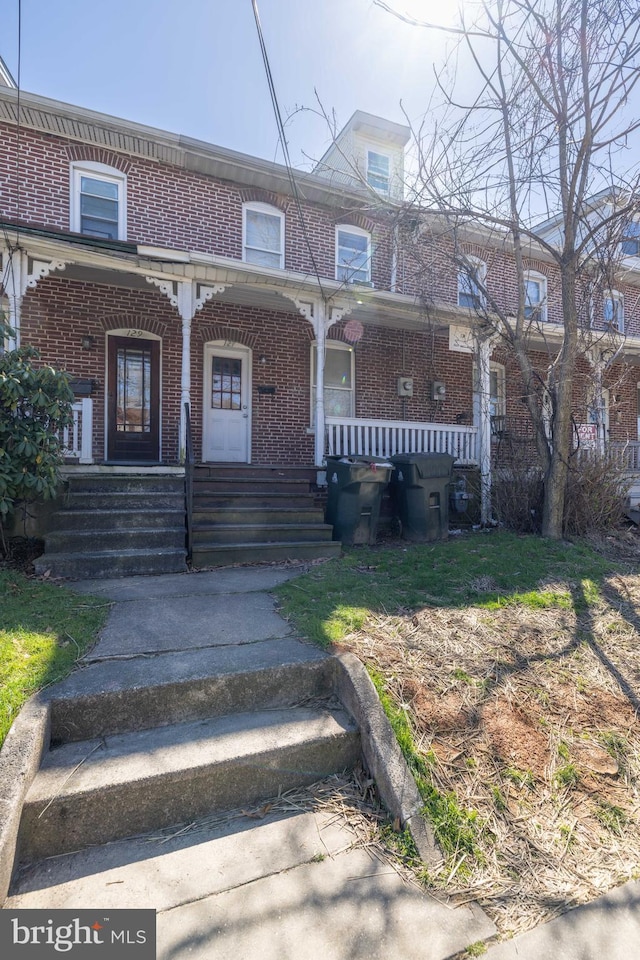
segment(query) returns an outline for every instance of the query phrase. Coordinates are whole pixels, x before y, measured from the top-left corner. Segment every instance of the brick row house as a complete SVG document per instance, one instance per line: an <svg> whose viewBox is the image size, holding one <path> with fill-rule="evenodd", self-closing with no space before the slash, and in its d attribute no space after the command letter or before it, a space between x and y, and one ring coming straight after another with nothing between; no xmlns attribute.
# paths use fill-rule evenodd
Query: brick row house
<svg viewBox="0 0 640 960"><path fill-rule="evenodd" d="M262 481L270 471L295 484L304 479L323 484L326 454L359 453L384 456L411 450L450 452L461 467L491 466L505 431L491 430L492 424L522 421L525 413L514 363L499 346L491 347L482 383L472 340L474 284L454 267L447 236L416 227L420 254L404 243L393 213L401 204L408 128L357 111L312 173L296 172L296 192L285 166L17 90L0 84L1 305L15 331L15 342L35 345L43 360L68 371L76 394L74 427L65 438L68 476L80 491L79 477L183 477L188 440L197 464L208 466L200 481L225 475ZM605 372L600 432L631 449L637 444L640 341L639 274L630 255L624 279L599 305L595 324L618 358ZM549 364L545 343L557 340L561 309L553 266L541 256L531 261L527 295L540 320L539 366ZM507 253L468 236L463 248L504 303L517 295ZM576 388L576 422L589 424L593 404L593 372L587 364ZM228 551L223 558L204 553L202 563L230 562L240 555ZM284 556L264 548L253 556Z"/></svg>

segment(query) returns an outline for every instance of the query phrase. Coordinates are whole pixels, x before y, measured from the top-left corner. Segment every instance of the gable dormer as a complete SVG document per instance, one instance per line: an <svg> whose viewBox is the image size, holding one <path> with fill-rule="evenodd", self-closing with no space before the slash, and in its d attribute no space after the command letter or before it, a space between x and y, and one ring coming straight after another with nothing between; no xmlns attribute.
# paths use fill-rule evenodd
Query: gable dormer
<svg viewBox="0 0 640 960"><path fill-rule="evenodd" d="M402 200L404 191L404 150L410 135L409 127L360 111L356 111L314 168L315 173L349 187L368 188L384 198Z"/></svg>

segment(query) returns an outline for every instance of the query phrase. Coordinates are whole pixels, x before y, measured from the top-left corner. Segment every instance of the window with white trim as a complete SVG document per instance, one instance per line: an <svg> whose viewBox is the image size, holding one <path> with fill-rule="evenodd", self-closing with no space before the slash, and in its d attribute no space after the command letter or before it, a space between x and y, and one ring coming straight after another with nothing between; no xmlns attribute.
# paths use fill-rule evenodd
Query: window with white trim
<svg viewBox="0 0 640 960"><path fill-rule="evenodd" d="M621 333L624 333L624 299L622 294L617 291L613 290L607 293L603 298L603 320L605 325Z"/></svg>
<svg viewBox="0 0 640 960"><path fill-rule="evenodd" d="M105 164L91 161L85 161L71 165L71 188L70 227L72 231L89 236L113 240L126 240L126 176L119 171Z"/></svg>
<svg viewBox="0 0 640 960"><path fill-rule="evenodd" d="M547 281L544 275L532 272L528 272L525 277L525 299L524 314L527 319L546 321L547 317Z"/></svg>
<svg viewBox="0 0 640 960"><path fill-rule="evenodd" d="M353 348L339 341L327 341L325 345L324 390L325 415L329 417L353 417L355 412L355 354ZM311 423L315 425L315 414L317 375L317 343L311 345Z"/></svg>
<svg viewBox="0 0 640 960"><path fill-rule="evenodd" d="M368 232L357 227L339 224L336 228L336 280L351 283L370 283L371 279L370 263L371 257L371 238Z"/></svg>
<svg viewBox="0 0 640 960"><path fill-rule="evenodd" d="M622 236L621 245L621 252L627 256L640 256L640 223L631 221L625 225Z"/></svg>
<svg viewBox="0 0 640 960"><path fill-rule="evenodd" d="M276 208L268 204L260 202L244 203L243 210L243 261L257 265L278 269L284 269L284 214Z"/></svg>
<svg viewBox="0 0 640 960"><path fill-rule="evenodd" d="M389 155L380 153L372 149L367 149L367 168L366 175L367 183L377 192L388 196L390 191L390 159Z"/></svg>
<svg viewBox="0 0 640 960"><path fill-rule="evenodd" d="M482 309L485 304L485 298L482 289L486 276L486 264L479 259L469 257L463 266L458 269L458 305L472 309Z"/></svg>
<svg viewBox="0 0 640 960"><path fill-rule="evenodd" d="M506 373L504 365L490 360L490 369L489 414L491 418L504 417L506 412ZM478 368L474 362L472 375L473 379L473 415L474 425L478 426L480 418L480 388Z"/></svg>

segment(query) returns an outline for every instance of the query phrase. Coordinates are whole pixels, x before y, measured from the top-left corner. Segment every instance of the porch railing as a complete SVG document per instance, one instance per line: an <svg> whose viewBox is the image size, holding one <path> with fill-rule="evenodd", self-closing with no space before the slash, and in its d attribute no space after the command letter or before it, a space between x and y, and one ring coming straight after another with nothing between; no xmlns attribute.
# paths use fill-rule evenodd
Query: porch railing
<svg viewBox="0 0 640 960"><path fill-rule="evenodd" d="M348 418L326 417L327 453L331 455L359 455L379 457L388 457L400 453L447 453L455 457L460 464L474 465L478 463L478 427L468 425Z"/></svg>
<svg viewBox="0 0 640 960"><path fill-rule="evenodd" d="M64 458L77 460L81 464L93 464L93 400L89 397L84 397L72 405L73 423L69 426L64 428L61 436L63 448Z"/></svg>
<svg viewBox="0 0 640 960"><path fill-rule="evenodd" d="M607 449L611 453L624 469L635 472L640 472L640 441L630 441L622 442L614 441L607 444Z"/></svg>

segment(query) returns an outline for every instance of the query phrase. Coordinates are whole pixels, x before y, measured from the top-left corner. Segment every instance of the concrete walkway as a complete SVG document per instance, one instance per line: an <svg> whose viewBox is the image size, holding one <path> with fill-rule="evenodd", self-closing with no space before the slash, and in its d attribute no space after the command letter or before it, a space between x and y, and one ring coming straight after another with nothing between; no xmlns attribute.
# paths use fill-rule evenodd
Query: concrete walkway
<svg viewBox="0 0 640 960"><path fill-rule="evenodd" d="M352 825L330 808L278 805L257 819L240 810L234 817L202 820L183 832L159 831L157 836L115 842L39 862L23 872L6 903L5 908L118 908L151 907L157 909L158 957L164 960L312 960L439 960L465 954L468 945L492 939L496 930L482 911L470 905L453 909L409 884L389 864L356 843ZM301 657L322 657L321 652L300 642L276 610L268 591L301 571L298 567L229 568L207 573L81 582L72 585L77 592L102 596L114 603L100 640L87 658L88 668L70 677L76 688L99 672L103 679L123 668L140 679L166 669L195 673L214 660L221 671L237 659L270 658L299 647ZM640 884L628 884L615 892L510 942L491 946L485 956L494 960L640 960Z"/></svg>

